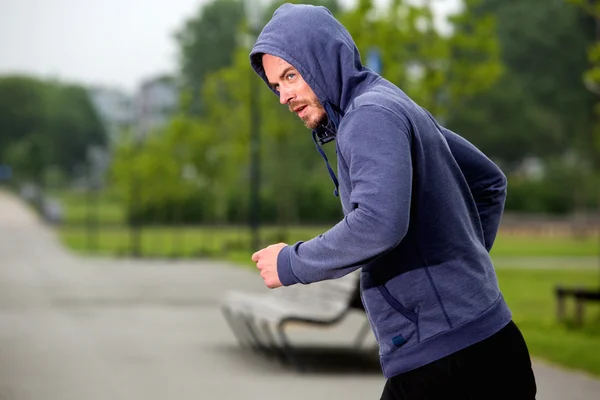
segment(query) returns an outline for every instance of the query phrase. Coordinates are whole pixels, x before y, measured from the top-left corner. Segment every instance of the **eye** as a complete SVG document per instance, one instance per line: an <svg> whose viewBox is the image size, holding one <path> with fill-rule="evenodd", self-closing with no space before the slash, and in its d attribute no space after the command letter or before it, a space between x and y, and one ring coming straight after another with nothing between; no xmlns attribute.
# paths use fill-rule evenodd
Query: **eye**
<svg viewBox="0 0 600 400"><path fill-rule="evenodd" d="M292 80L296 75L296 73L290 73L286 75L286 79L288 80Z"/></svg>

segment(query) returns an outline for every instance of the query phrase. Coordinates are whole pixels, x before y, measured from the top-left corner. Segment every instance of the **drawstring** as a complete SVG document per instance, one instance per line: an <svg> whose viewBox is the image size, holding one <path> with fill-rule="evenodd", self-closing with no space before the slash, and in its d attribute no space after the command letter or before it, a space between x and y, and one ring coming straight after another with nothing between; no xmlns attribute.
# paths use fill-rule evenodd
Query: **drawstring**
<svg viewBox="0 0 600 400"><path fill-rule="evenodd" d="M328 117L328 126L322 128L331 134L327 135L331 138L328 141L335 137L339 124L339 113L343 115L342 111L337 107L335 107L335 112L331 103L325 101L323 104ZM315 129L312 133L313 140L315 144L318 151L325 162L329 174L335 186L334 192L333 193L335 197L339 197L339 183L337 178L333 170L330 165L327 157L324 151L319 144L318 135Z"/></svg>
<svg viewBox="0 0 600 400"><path fill-rule="evenodd" d="M318 143L317 138L317 134L315 130L313 130L312 133L313 140L315 144L318 151L325 162L330 176L335 186L334 193L333 191L334 196L338 197L339 195L339 183L337 178L335 174L328 161L328 159L324 151L320 146Z"/></svg>
<svg viewBox="0 0 600 400"><path fill-rule="evenodd" d="M333 109L332 105L328 102L324 102L324 107L330 122L331 122L335 131L337 132L338 127L339 123L339 119L338 115ZM339 108L335 108L340 112Z"/></svg>

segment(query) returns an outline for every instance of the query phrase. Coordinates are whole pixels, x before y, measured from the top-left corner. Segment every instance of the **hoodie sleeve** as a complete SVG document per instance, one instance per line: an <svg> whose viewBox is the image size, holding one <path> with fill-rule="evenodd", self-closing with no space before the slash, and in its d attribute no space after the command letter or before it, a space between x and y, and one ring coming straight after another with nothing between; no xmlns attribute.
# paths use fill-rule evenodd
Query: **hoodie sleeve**
<svg viewBox="0 0 600 400"><path fill-rule="evenodd" d="M337 224L327 232L311 240L284 247L278 257L278 272L280 280L285 286L297 283L308 283L340 277L347 274L397 246L408 231L412 180L411 145L409 133L405 120L384 108L376 106L361 106L347 114L340 125L337 138L340 154L348 166L351 179L350 212Z"/></svg>
<svg viewBox="0 0 600 400"><path fill-rule="evenodd" d="M507 179L498 166L467 140L447 129L441 128L443 134L447 141L451 151L461 170L469 186L477 207L484 235L485 245L488 252L492 249L502 217L506 197Z"/></svg>

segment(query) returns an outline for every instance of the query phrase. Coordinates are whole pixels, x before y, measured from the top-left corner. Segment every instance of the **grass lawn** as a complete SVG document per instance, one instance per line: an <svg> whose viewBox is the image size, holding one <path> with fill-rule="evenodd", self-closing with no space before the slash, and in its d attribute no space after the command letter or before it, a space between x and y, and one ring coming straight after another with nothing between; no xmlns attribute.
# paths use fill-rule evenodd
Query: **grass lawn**
<svg viewBox="0 0 600 400"><path fill-rule="evenodd" d="M98 192L91 198L84 192L68 190L49 192L50 196L60 201L65 213L65 228L61 228L61 237L72 249L83 252L110 254L123 254L128 252L129 240L129 230L125 225L125 213L124 206L107 192ZM223 248L226 254L230 254L232 250L250 255L250 240L247 227L205 228L200 227L185 229L165 227L144 228L141 241L141 254L152 256L171 256L175 254L182 256L212 255L223 256ZM492 256L559 256L563 257L580 256L597 256L600 252L599 238L593 236L582 239L567 237L545 237L504 235L500 231L492 252ZM330 227L294 227L287 229L283 236L277 228L263 228L261 234L264 244L282 241L289 243L309 239L326 231ZM105 227L95 235L95 241L89 242L85 226L90 210L90 204L94 205L92 209L94 220Z"/></svg>
<svg viewBox="0 0 600 400"><path fill-rule="evenodd" d="M186 257L203 255L221 257L234 251L250 256L252 252L250 248L250 235L247 227L162 227L144 227L141 232L141 254L154 257L175 255ZM554 258L573 257L596 257L599 253L598 239L591 236L585 239L579 239L568 237L539 237L507 236L500 233L491 252L493 258L516 257L550 257ZM89 235L85 226L67 226L59 228L60 236L69 248L83 253L126 254L130 248L130 229L125 226L102 227L94 235ZM310 227L292 227L283 232L274 226L261 229L260 236L265 245L282 241L289 243L309 239L324 232L328 227ZM111 214L108 207L105 213L116 218L117 214ZM93 243L88 241L90 237L95 238Z"/></svg>
<svg viewBox="0 0 600 400"><path fill-rule="evenodd" d="M105 192L99 192L90 197L86 192L71 191L51 191L47 193L48 197L55 199L62 205L64 213L64 222L67 224L73 224L77 225L84 224L87 220L91 210L95 220L105 223L116 224L124 223L125 219L125 210L122 204L116 199Z"/></svg>
<svg viewBox="0 0 600 400"><path fill-rule="evenodd" d="M599 239L595 236L590 236L580 239L572 237L555 237L508 235L504 235L500 232L495 242L491 254L494 256L533 256L593 256L599 254Z"/></svg>
<svg viewBox="0 0 600 400"><path fill-rule="evenodd" d="M596 269L519 269L498 267L497 271L499 282L507 302L512 309L515 322L519 325L533 355L564 366L587 371L600 377L600 304L590 304L586 306L585 322L581 328L574 327L572 323L558 324L556 317L556 303L552 293L556 284L596 287L600 284L600 272ZM573 311L573 303L568 303L570 315Z"/></svg>
<svg viewBox="0 0 600 400"><path fill-rule="evenodd" d="M211 257L228 258L232 256L236 262L247 258L249 262L252 252L250 245L250 236L248 228L244 227L145 227L140 230L140 254L149 257ZM58 229L61 240L72 250L84 254L122 255L131 254L132 245L132 230L125 226L103 227L94 232L88 232L85 226L65 226ZM263 243L271 243L285 241L292 243L315 234L320 229L312 227L290 228L284 235L278 228L267 228L261 229L260 236Z"/></svg>

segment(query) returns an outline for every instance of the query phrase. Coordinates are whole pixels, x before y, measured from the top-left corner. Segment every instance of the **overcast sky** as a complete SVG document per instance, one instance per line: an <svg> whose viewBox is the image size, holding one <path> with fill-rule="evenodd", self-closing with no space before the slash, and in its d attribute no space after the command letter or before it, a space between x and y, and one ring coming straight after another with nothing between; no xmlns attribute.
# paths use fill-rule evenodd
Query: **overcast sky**
<svg viewBox="0 0 600 400"><path fill-rule="evenodd" d="M177 63L177 48L172 36L185 20L194 15L205 0L0 0L0 74L15 73L24 73L74 82L118 87L131 92L145 79L159 74L175 72ZM460 0L434 0L440 10L455 10ZM353 0L343 0L343 4L352 4Z"/></svg>

